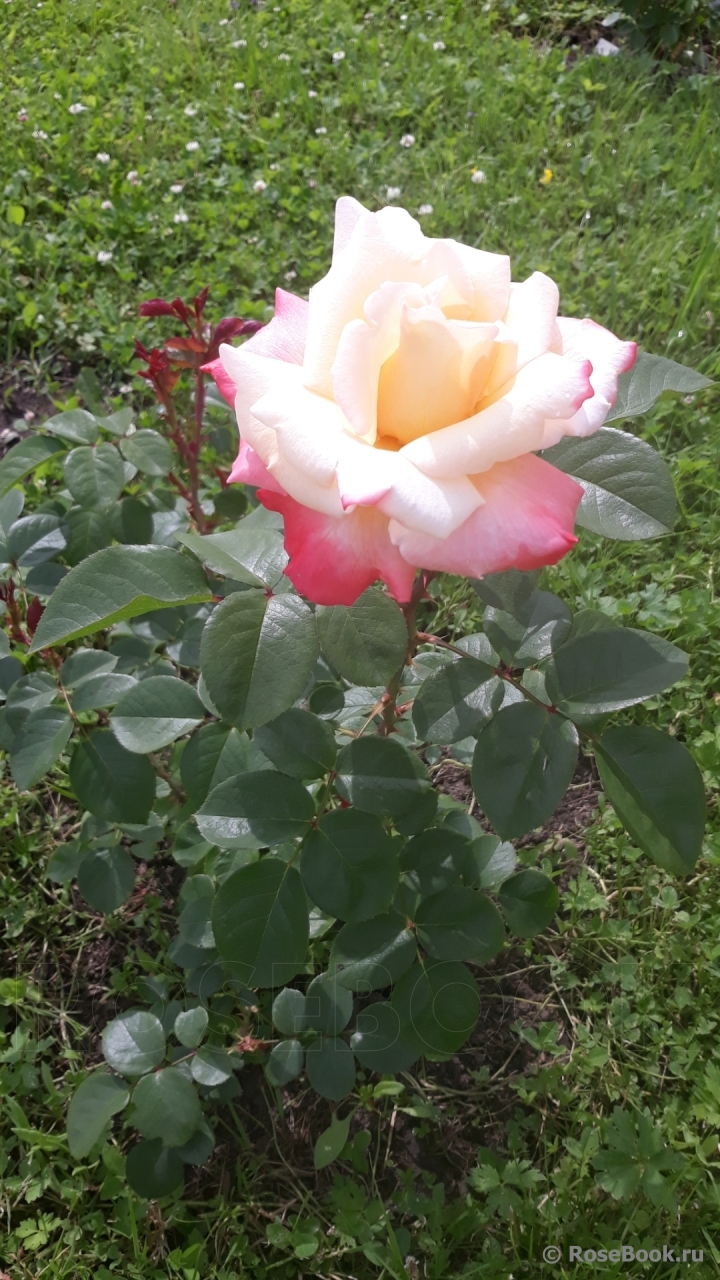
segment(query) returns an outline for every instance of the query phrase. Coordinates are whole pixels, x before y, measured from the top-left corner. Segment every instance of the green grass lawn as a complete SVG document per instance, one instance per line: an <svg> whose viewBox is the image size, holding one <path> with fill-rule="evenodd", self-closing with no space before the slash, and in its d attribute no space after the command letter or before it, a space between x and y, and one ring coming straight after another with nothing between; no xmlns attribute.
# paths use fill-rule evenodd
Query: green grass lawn
<svg viewBox="0 0 720 1280"><path fill-rule="evenodd" d="M132 996L144 967L142 938L158 939L166 928L162 889L155 885L139 914L122 913L106 924L43 876L47 854L69 822L55 792L20 797L3 781L0 856L4 921L0 1040L0 1266L16 1280L200 1280L294 1280L298 1276L401 1280L581 1274L575 1263L543 1266L543 1247L676 1246L706 1250L693 1276L720 1275L718 1180L720 1069L717 1050L720 727L716 674L720 654L718 398L713 388L690 403L663 402L641 428L672 464L682 504L676 533L648 545L607 544L583 534L581 547L546 577L574 605L591 605L665 634L692 654L691 678L638 715L668 726L695 750L711 792L706 855L689 883L675 882L637 856L606 809L587 836L587 865L552 841L539 850L539 866L571 865L557 928L512 952L512 971L533 974L553 1016L532 1029L518 1011L517 1054L502 1072L479 1069L458 1094L437 1075L404 1079L404 1092L372 1100L378 1143L315 1180L309 1147L296 1166L283 1163L283 1137L269 1158L248 1147L230 1109L222 1114L227 1155L182 1201L151 1212L124 1188L119 1148L107 1146L103 1162L78 1167L63 1144L63 1106L82 1055L82 1026L112 1016L114 996ZM219 312L266 318L276 284L304 294L328 266L335 199L348 192L375 209L390 198L422 216L424 230L512 254L515 279L541 268L559 281L565 313L591 316L645 347L718 375L720 81L632 58L569 57L566 45L518 37L498 5L441 0L426 6L289 1L257 12L247 3L117 0L10 0L0 11L0 86L5 124L0 140L0 315L5 357L38 386L90 364L111 390L130 384L131 339L153 334L135 311L143 297L188 294L209 282ZM483 1167L447 1194L431 1160L416 1168L387 1138L393 1113L413 1130L421 1151L440 1148L462 1129ZM434 627L471 631L477 601L459 581L444 582ZM92 1009L77 1006L81 977L108 937L110 977ZM685 1277L688 1264L606 1264L608 1275ZM608 1120L617 1105L635 1114L633 1133L620 1135ZM599 1151L615 1153L614 1176L590 1163ZM13 987L13 963L26 987Z"/></svg>

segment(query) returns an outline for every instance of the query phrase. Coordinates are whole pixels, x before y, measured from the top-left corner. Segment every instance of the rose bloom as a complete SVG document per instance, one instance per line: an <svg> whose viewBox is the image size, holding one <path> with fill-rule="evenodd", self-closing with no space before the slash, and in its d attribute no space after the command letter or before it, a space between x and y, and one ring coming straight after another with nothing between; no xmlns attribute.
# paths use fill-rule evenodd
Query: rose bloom
<svg viewBox="0 0 720 1280"><path fill-rule="evenodd" d="M332 266L310 291L309 302L278 289L274 319L238 349L224 344L209 370L236 412L242 444L229 480L258 486L259 501L284 516L287 573L299 592L318 604L350 604L374 581L381 578L399 601L408 601L417 568L478 577L513 567L525 570L556 562L577 542L572 529L582 487L535 454L567 436L587 436L599 428L616 398L618 375L632 366L637 350L591 320L558 317L558 286L539 271L522 283L511 283L509 258L446 239L428 238L407 211L391 206L371 214L352 197L338 201Z"/></svg>

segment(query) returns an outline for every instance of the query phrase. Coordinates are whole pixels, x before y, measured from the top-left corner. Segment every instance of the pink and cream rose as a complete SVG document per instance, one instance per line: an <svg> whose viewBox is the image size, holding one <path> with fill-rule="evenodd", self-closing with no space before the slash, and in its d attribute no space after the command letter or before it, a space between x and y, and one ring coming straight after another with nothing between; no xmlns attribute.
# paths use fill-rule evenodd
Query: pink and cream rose
<svg viewBox="0 0 720 1280"><path fill-rule="evenodd" d="M557 562L572 546L581 486L535 454L566 436L586 436L599 429L616 398L618 375L631 367L637 350L591 320L558 317L558 288L550 278L538 271L521 283L511 283L509 259L450 240L428 238L408 212L393 206L372 214L351 197L338 200L332 266L311 290L308 302L278 289L274 319L240 348L223 345L211 369L222 392L235 407L242 445L230 479L258 486L260 502L283 515L289 576L300 593L320 604L350 604L376 579L382 579L398 601L408 600L417 568L478 577L512 567L527 569Z"/></svg>

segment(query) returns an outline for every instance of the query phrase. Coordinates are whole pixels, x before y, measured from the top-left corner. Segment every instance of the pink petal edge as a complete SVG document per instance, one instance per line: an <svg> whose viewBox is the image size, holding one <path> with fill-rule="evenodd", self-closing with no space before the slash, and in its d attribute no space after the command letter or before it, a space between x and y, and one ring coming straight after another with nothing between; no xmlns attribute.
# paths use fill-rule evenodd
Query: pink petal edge
<svg viewBox="0 0 720 1280"><path fill-rule="evenodd" d="M249 339L245 346L255 355L277 359L300 365L303 363L307 332L308 302L300 297L278 288L275 294L275 312L270 322Z"/></svg>
<svg viewBox="0 0 720 1280"><path fill-rule="evenodd" d="M235 383L225 369L219 357L201 367L202 371L212 376L220 392L229 405L234 406L237 393Z"/></svg>

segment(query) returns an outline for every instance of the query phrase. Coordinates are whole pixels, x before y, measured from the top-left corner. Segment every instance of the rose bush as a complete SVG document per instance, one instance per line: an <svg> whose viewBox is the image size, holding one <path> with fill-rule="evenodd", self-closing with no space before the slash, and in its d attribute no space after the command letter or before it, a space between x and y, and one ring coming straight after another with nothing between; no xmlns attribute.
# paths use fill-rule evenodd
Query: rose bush
<svg viewBox="0 0 720 1280"><path fill-rule="evenodd" d="M406 211L392 206L371 214L353 198L342 197L337 205L333 262L327 275L311 290L308 302L278 289L274 320L239 349L224 345L210 367L223 394L235 406L242 445L230 479L258 486L261 503L284 516L288 575L297 589L318 604L350 604L378 577L400 602L409 600L416 568L479 576L512 568L531 569L558 561L576 541L572 528L583 489L571 478L534 454L569 436L587 436L599 429L616 400L618 375L632 367L637 349L592 321L558 317L558 286L540 271L521 283L511 283L509 258L446 239L429 239Z"/></svg>

